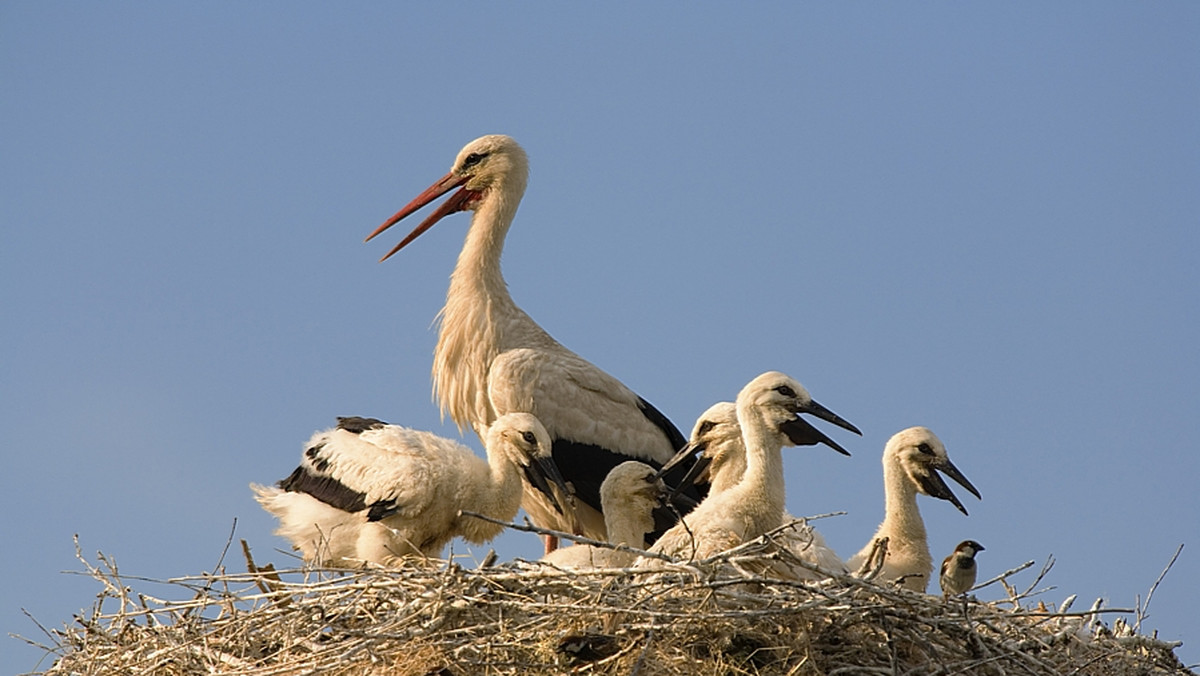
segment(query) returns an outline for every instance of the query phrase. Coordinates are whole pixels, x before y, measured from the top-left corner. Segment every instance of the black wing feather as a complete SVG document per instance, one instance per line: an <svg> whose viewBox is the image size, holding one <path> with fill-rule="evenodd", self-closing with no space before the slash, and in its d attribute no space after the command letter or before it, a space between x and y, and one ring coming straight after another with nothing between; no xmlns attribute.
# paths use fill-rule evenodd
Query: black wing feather
<svg viewBox="0 0 1200 676"><path fill-rule="evenodd" d="M365 495L346 486L333 477L316 475L309 473L306 467L301 465L288 477L278 482L277 486L285 491L306 493L316 499L338 509L348 512L357 512L366 508Z"/></svg>

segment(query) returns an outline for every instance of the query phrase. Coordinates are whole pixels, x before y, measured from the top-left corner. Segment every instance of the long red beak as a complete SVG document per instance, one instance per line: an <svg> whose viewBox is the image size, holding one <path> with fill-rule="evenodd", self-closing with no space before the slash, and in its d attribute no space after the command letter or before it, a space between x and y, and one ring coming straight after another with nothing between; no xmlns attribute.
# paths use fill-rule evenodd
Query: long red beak
<svg viewBox="0 0 1200 676"><path fill-rule="evenodd" d="M466 182L470 176L459 176L449 173L420 194L370 234L364 241L369 241L395 224L444 194ZM464 209L478 193L463 188L453 195L422 222L398 244L380 259L380 263L392 256L431 227L443 217Z"/></svg>

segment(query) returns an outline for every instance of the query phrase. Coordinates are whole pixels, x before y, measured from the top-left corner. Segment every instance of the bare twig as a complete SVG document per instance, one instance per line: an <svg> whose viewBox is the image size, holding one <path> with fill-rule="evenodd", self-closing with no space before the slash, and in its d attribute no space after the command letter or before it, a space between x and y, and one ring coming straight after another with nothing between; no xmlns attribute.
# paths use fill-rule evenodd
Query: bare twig
<svg viewBox="0 0 1200 676"><path fill-rule="evenodd" d="M969 591L977 591L1000 581L1005 580L1009 577L1034 565L1035 561L1031 560L1016 567L1007 570L994 577L989 579L974 586Z"/></svg>
<svg viewBox="0 0 1200 676"><path fill-rule="evenodd" d="M469 511L463 510L461 514L520 531L552 536L572 541L576 543L632 553L649 558L654 558L674 563L672 557L635 548L622 544L613 544L566 532L535 526L527 521L524 525L495 519L489 516Z"/></svg>
<svg viewBox="0 0 1200 676"><path fill-rule="evenodd" d="M1185 545L1181 543L1177 548L1166 566L1152 585L1146 597L1144 604L1139 604L1136 615L1136 620L1134 626L1134 632L1140 631L1142 622L1147 616L1147 612L1152 598L1155 591L1175 562Z"/></svg>

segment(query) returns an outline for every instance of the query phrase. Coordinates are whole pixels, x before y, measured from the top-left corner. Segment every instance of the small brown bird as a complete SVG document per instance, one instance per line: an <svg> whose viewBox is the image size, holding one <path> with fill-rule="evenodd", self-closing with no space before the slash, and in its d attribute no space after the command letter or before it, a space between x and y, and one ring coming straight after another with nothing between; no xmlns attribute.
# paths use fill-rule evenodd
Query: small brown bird
<svg viewBox="0 0 1200 676"><path fill-rule="evenodd" d="M986 549L978 542L971 540L966 540L959 543L952 554L946 557L941 564L940 575L940 586L945 597L956 596L967 591L975 584L977 572L976 562L974 558L977 553Z"/></svg>

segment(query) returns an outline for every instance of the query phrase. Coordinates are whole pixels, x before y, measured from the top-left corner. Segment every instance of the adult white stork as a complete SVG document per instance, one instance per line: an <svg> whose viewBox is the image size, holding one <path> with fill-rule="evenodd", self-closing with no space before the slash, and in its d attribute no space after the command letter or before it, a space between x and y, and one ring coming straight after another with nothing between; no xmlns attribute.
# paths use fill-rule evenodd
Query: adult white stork
<svg viewBox="0 0 1200 676"><path fill-rule="evenodd" d="M338 566L356 566L365 561L394 566L407 556L437 557L452 538L458 535L473 543L482 543L496 536L503 527L459 512L471 511L506 521L514 518L521 503L523 477L570 517L568 490L550 456L550 440L543 426L531 414L516 413L503 416L487 431L487 462L459 443L429 433L359 417L338 418L337 427L317 433L309 440L298 468L274 487L251 484L261 505L281 521L276 533L290 540L309 563Z"/></svg>
<svg viewBox="0 0 1200 676"><path fill-rule="evenodd" d="M447 192L459 189L380 260L390 257L449 214L466 210L474 212L447 294L432 370L434 394L441 408L461 428L470 424L481 438L498 416L517 411L531 412L541 420L552 438L554 460L575 490L581 534L600 540L606 539L599 486L612 468L630 459L658 466L668 461L687 441L665 415L622 383L558 343L513 302L500 269L503 244L527 185L528 163L524 150L508 135L488 135L472 141L459 152L449 172L376 229L367 241ZM570 525L527 485L524 507L536 525L567 531ZM663 530L676 520L670 511L660 509L655 520ZM551 537L546 544L548 552L558 544ZM689 496L699 500L702 490Z"/></svg>
<svg viewBox="0 0 1200 676"><path fill-rule="evenodd" d="M736 411L745 450L746 463L741 479L721 492L713 491L697 508L655 542L650 551L688 560L706 558L760 536L782 525L785 495L781 448L793 444L786 430L798 420L797 413L808 413L855 432L855 427L815 401L799 383L783 373L767 372L750 381L740 392L736 401ZM654 559L641 559L638 564L653 568L660 566Z"/></svg>
<svg viewBox="0 0 1200 676"><path fill-rule="evenodd" d="M875 542L887 537L886 555L877 580L894 581L913 591L925 591L934 567L927 540L927 533L915 496L920 493L951 502L966 516L967 511L939 474L943 472L981 500L981 494L951 461L941 440L928 428L916 426L898 432L887 442L882 457L885 493L885 518L874 536L859 553L848 559L847 566L852 570L859 570L876 552Z"/></svg>
<svg viewBox="0 0 1200 676"><path fill-rule="evenodd" d="M710 482L710 496L716 496L731 490L741 482L747 466L747 456L741 428L738 422L736 405L731 402L718 402L701 414L693 428L688 447L700 450L700 459L692 469ZM779 526L790 523L794 525L775 536L775 541L785 547L798 559L828 572L843 574L847 572L842 561L817 530L793 517L784 510ZM798 416L781 427L791 445L802 446L824 444L845 455L851 454L822 432ZM789 568L787 577L805 579L821 579L822 576L810 570L798 566Z"/></svg>
<svg viewBox="0 0 1200 676"><path fill-rule="evenodd" d="M601 496L609 543L643 550L646 546L645 536L654 529L653 509L661 506L669 493L656 469L638 461L626 461L612 470L601 485ZM618 568L631 566L638 556L631 552L584 544L576 544L547 553L541 560L562 568L575 569Z"/></svg>

